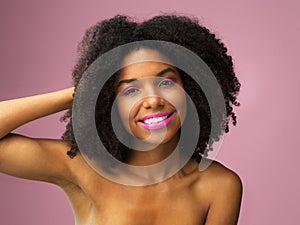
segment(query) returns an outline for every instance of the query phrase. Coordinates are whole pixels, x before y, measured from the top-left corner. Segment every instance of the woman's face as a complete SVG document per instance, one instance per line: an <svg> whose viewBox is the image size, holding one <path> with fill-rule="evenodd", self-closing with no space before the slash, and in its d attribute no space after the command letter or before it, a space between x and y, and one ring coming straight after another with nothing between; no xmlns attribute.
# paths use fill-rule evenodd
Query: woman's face
<svg viewBox="0 0 300 225"><path fill-rule="evenodd" d="M139 49L126 56L124 61L125 67L121 70L120 75L117 81L117 105L120 117L124 126L129 133L139 139L148 142L158 144L167 142L174 138L179 138L178 133L186 113L186 98L180 74L176 68L168 64L160 62L166 60L159 52L149 49ZM133 63L138 60L138 63Z"/></svg>

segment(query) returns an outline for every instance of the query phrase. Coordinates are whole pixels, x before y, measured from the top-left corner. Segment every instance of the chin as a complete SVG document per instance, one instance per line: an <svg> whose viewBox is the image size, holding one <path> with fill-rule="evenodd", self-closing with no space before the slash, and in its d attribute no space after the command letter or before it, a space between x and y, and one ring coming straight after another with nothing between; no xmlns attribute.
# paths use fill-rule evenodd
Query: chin
<svg viewBox="0 0 300 225"><path fill-rule="evenodd" d="M178 128L176 132L171 132L167 130L167 133L165 129L160 129L162 130L156 130L151 132L147 132L147 135L142 136L140 135L135 135L136 138L146 145L154 145L156 146L166 144L172 141L178 141L179 139L179 130Z"/></svg>

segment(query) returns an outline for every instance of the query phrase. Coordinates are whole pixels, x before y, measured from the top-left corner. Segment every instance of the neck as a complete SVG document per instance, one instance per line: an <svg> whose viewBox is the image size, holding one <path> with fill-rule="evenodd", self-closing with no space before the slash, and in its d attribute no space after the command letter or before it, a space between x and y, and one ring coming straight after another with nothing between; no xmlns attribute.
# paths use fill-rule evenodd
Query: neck
<svg viewBox="0 0 300 225"><path fill-rule="evenodd" d="M159 162L167 158L175 149L178 143L179 138L177 135L169 141L165 143L163 143L153 148L149 148L149 143L144 143L147 147L146 149L151 149L145 151L131 150L128 159L126 163L136 166L145 166L154 164ZM135 143L135 149L142 149L141 146L143 143L139 142L141 143Z"/></svg>

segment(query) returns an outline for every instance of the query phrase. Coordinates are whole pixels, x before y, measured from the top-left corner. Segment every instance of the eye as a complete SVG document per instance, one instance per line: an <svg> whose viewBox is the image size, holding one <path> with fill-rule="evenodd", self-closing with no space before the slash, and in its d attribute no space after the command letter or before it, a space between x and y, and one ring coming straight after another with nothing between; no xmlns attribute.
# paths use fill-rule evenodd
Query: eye
<svg viewBox="0 0 300 225"><path fill-rule="evenodd" d="M125 96L132 95L139 92L140 90L136 87L129 87L125 88L125 89L121 91L121 95Z"/></svg>
<svg viewBox="0 0 300 225"><path fill-rule="evenodd" d="M162 80L159 84L159 87L164 86L172 86L176 83L175 82L173 79L169 78L167 79Z"/></svg>

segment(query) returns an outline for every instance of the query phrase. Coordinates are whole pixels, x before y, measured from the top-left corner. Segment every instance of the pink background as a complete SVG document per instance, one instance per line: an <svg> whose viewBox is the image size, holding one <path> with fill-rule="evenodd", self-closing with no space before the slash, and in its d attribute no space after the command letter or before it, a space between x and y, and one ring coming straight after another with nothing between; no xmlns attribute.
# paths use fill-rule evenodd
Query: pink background
<svg viewBox="0 0 300 225"><path fill-rule="evenodd" d="M225 42L234 58L235 68L242 85L239 101L243 105L236 110L238 118L238 126L232 128L230 133L226 136L217 159L240 175L243 181L244 192L239 224L244 225L266 224L271 225L296 224L299 219L300 181L297 173L300 169L299 162L300 157L298 140L299 136L299 117L300 113L299 98L299 69L300 36L299 13L300 3L296 0L279 1L263 0L241 1L237 0L219 1L215 0L173 1L156 0L146 1L119 1L115 0L105 1L76 1L2 0L0 4L0 42L1 56L0 100L57 90L71 85L71 73L76 57L76 46L81 39L86 28L100 20L120 13L131 15L139 19L149 18L161 12L179 12L186 15L196 16ZM36 225L73 224L72 212L67 199L59 188L53 185L13 178L0 173L0 225ZM41 119L23 127L17 131L29 136L59 138L64 129L64 125L58 122L60 114Z"/></svg>

